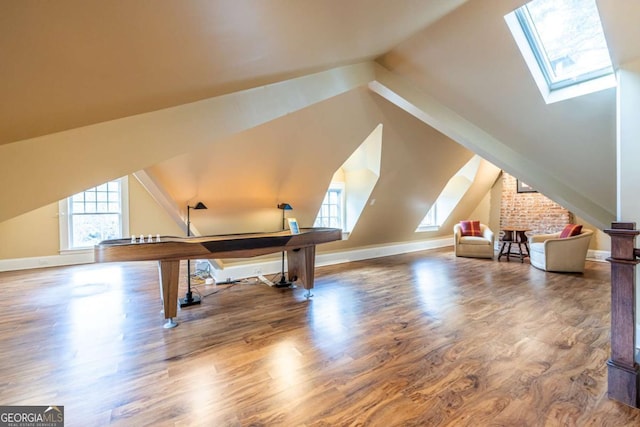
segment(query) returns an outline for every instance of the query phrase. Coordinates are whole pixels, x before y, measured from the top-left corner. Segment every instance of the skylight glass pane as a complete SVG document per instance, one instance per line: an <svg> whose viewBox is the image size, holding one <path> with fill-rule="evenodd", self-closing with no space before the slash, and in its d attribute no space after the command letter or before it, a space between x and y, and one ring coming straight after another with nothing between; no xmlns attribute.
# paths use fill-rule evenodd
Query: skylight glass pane
<svg viewBox="0 0 640 427"><path fill-rule="evenodd" d="M613 73L613 71L595 0L534 0L517 10L516 14L551 90L556 89Z"/></svg>

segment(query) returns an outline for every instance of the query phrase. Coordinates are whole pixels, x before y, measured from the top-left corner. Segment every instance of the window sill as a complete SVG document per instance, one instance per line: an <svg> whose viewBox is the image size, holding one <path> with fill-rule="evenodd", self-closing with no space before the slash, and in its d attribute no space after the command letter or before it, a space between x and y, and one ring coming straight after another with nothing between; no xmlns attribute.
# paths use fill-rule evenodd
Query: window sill
<svg viewBox="0 0 640 427"><path fill-rule="evenodd" d="M415 232L423 232L438 231L440 228L440 226L419 226L416 230Z"/></svg>
<svg viewBox="0 0 640 427"><path fill-rule="evenodd" d="M606 76L601 77L588 81L576 84L559 89L547 91L546 93L541 91L546 103L549 104L566 100L608 89L613 88L617 86L617 81L614 73Z"/></svg>
<svg viewBox="0 0 640 427"><path fill-rule="evenodd" d="M59 251L60 256L61 255L69 255L88 254L93 254L95 248L91 247L87 247L85 248L64 249L63 249Z"/></svg>

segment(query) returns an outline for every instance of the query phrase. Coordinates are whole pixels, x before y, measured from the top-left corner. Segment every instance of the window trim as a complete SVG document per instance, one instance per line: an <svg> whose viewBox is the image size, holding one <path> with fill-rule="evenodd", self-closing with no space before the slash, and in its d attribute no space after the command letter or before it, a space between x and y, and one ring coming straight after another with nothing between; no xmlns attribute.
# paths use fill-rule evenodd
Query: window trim
<svg viewBox="0 0 640 427"><path fill-rule="evenodd" d="M70 211L71 196L58 202L59 210L59 224L60 254L71 253L75 253L83 251L93 251L91 247L74 248L70 247L71 218ZM126 176L110 181L120 181L121 225L122 238L129 235L129 203L128 176Z"/></svg>

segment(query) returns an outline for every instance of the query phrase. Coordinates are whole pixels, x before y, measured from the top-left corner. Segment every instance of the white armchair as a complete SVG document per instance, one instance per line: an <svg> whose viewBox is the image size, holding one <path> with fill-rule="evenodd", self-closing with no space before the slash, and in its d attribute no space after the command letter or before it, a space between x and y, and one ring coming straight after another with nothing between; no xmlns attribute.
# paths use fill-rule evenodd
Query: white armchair
<svg viewBox="0 0 640 427"><path fill-rule="evenodd" d="M483 224L480 224L480 230L483 235L478 237L472 236L462 236L462 231L460 223L454 225L454 252L456 256L463 257L494 258L494 234L490 228Z"/></svg>
<svg viewBox="0 0 640 427"><path fill-rule="evenodd" d="M556 272L583 272L590 241L593 234L592 230L585 229L578 235L565 238L560 238L560 232L551 234L535 235L529 237L530 261L531 265L545 271Z"/></svg>

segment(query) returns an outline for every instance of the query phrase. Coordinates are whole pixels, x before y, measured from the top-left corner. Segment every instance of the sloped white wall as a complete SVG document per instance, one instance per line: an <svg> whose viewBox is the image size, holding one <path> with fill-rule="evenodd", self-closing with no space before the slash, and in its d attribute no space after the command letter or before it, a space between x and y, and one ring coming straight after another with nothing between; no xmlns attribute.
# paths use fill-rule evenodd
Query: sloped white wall
<svg viewBox="0 0 640 427"><path fill-rule="evenodd" d="M640 200L638 196L640 189L640 144L638 144L638 135L640 135L640 122L637 117L640 110L640 60L623 65L618 74L619 85L618 100L618 137L617 141L618 149L618 172L617 176L618 186L617 196L618 214L616 220L624 222L634 222L640 225ZM636 318L636 348L640 342L640 318ZM636 292L636 313L640 312L640 295ZM636 289L640 284L640 275L636 275ZM640 243L636 239L636 248Z"/></svg>

